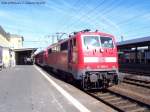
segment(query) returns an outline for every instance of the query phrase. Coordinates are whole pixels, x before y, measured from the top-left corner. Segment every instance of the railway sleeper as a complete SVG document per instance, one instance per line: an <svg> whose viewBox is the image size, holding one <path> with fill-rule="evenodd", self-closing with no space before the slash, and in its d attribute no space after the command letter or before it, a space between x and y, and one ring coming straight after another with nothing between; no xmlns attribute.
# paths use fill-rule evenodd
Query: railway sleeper
<svg viewBox="0 0 150 112"><path fill-rule="evenodd" d="M134 107L138 105L134 103L127 103L123 105L120 105L118 106L123 109L126 108L124 109Z"/></svg>
<svg viewBox="0 0 150 112"><path fill-rule="evenodd" d="M126 112L139 112L140 109L140 112L143 111L147 110L146 109L146 108L138 106L138 105L134 106L131 106L124 108L121 109L124 110Z"/></svg>
<svg viewBox="0 0 150 112"><path fill-rule="evenodd" d="M141 107L128 111L131 112L149 112L148 109L147 109L143 107Z"/></svg>
<svg viewBox="0 0 150 112"><path fill-rule="evenodd" d="M111 104L112 102L112 104L117 106L122 104L129 103L129 101L128 100L124 100L120 99L121 100L114 101L110 101Z"/></svg>
<svg viewBox="0 0 150 112"><path fill-rule="evenodd" d="M117 97L112 95L110 96L104 96L99 98L101 98L105 100L108 100L116 98Z"/></svg>
<svg viewBox="0 0 150 112"><path fill-rule="evenodd" d="M103 97L112 95L109 93L98 93L98 95L97 93L98 97Z"/></svg>
<svg viewBox="0 0 150 112"><path fill-rule="evenodd" d="M114 97L116 98L109 99L106 101L112 102L116 102L121 100L123 98L118 97Z"/></svg>

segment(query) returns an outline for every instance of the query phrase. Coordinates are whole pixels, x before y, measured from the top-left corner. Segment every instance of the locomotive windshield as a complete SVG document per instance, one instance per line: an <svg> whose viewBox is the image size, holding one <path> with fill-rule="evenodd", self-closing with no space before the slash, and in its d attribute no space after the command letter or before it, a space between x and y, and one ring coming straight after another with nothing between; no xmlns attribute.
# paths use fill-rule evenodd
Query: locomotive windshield
<svg viewBox="0 0 150 112"><path fill-rule="evenodd" d="M93 36L84 36L84 46L95 47L100 47L109 48L113 48L113 41L111 37L107 37Z"/></svg>
<svg viewBox="0 0 150 112"><path fill-rule="evenodd" d="M107 48L113 48L113 42L112 38L108 37L100 37L101 42L101 46Z"/></svg>
<svg viewBox="0 0 150 112"><path fill-rule="evenodd" d="M99 37L100 36L84 36L84 44L85 46L98 47L100 46Z"/></svg>

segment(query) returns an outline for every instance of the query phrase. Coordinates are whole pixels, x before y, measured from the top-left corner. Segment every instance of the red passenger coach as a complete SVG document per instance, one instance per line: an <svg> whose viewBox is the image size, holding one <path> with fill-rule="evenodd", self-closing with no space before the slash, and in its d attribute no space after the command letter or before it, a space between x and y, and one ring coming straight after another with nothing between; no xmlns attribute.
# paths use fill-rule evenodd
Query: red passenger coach
<svg viewBox="0 0 150 112"><path fill-rule="evenodd" d="M48 55L47 50L44 50L38 53L34 56L34 63L35 63L41 66L41 67L45 67L47 64Z"/></svg>
<svg viewBox="0 0 150 112"><path fill-rule="evenodd" d="M36 54L35 53L34 59L34 63L38 64L36 65L41 65L43 62L43 57L44 51L42 51L40 52Z"/></svg>
<svg viewBox="0 0 150 112"><path fill-rule="evenodd" d="M78 32L71 36L67 39L61 41L48 47L47 50L48 53L47 64L49 67L53 68L54 71L56 71L60 72L69 80L75 81L80 83L84 89L93 89L104 88L108 87L110 83L117 84L118 82L118 63L117 50L114 37L112 35L100 32L90 32L86 30L83 31L79 32Z"/></svg>

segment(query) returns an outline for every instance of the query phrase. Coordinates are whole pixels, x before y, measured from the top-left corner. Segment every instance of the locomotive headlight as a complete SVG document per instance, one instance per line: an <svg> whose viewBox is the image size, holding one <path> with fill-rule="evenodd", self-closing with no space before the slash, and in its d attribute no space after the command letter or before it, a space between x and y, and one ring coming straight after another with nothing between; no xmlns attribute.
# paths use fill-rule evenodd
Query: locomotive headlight
<svg viewBox="0 0 150 112"><path fill-rule="evenodd" d="M117 62L117 58L115 57L105 57L105 62Z"/></svg>
<svg viewBox="0 0 150 112"><path fill-rule="evenodd" d="M86 63L95 62L99 62L99 58L97 57L84 57L84 62Z"/></svg>
<svg viewBox="0 0 150 112"><path fill-rule="evenodd" d="M90 66L86 66L86 69L89 70L90 68Z"/></svg>
<svg viewBox="0 0 150 112"><path fill-rule="evenodd" d="M116 67L114 66L111 67L114 69L116 69Z"/></svg>
<svg viewBox="0 0 150 112"><path fill-rule="evenodd" d="M95 74L91 74L90 77L90 81L93 82L97 82L98 80L98 76Z"/></svg>

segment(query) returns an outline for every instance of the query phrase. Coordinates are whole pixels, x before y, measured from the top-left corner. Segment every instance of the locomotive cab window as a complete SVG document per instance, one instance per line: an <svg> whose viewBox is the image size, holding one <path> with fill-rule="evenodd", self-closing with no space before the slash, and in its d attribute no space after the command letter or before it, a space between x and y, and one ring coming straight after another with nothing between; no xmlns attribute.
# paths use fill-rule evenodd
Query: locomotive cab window
<svg viewBox="0 0 150 112"><path fill-rule="evenodd" d="M67 41L63 43L62 43L60 47L60 49L61 51L69 49L68 48L68 41Z"/></svg>
<svg viewBox="0 0 150 112"><path fill-rule="evenodd" d="M84 36L84 44L87 48L87 46L92 47L100 47L100 45L99 36Z"/></svg>
<svg viewBox="0 0 150 112"><path fill-rule="evenodd" d="M76 38L74 38L73 41L73 46L76 46Z"/></svg>
<svg viewBox="0 0 150 112"><path fill-rule="evenodd" d="M101 46L107 48L113 48L114 46L113 47L113 42L112 38L108 37L100 37L101 42Z"/></svg>
<svg viewBox="0 0 150 112"><path fill-rule="evenodd" d="M50 48L48 51L48 53L49 55L52 51Z"/></svg>

